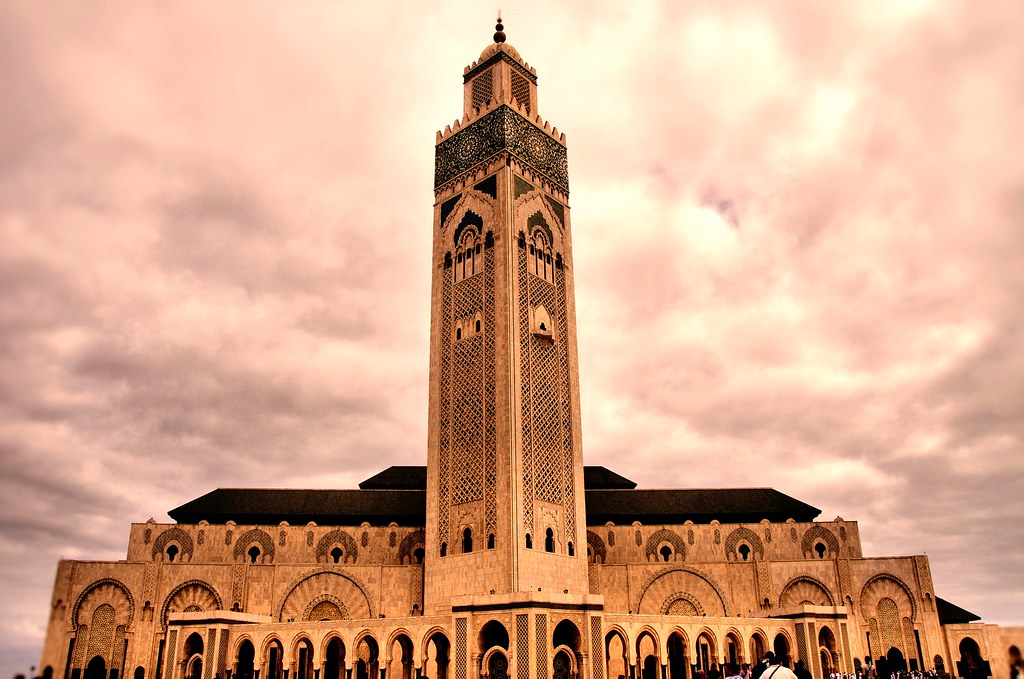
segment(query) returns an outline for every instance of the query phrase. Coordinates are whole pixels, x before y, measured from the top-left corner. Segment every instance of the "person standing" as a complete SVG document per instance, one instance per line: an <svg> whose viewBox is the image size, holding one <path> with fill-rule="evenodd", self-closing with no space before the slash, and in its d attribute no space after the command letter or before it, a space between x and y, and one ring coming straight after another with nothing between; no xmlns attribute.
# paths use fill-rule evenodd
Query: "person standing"
<svg viewBox="0 0 1024 679"><path fill-rule="evenodd" d="M765 661L767 664L761 676L761 679L798 679L796 674L791 670L781 664L781 659L778 659L772 651L765 652Z"/></svg>
<svg viewBox="0 0 1024 679"><path fill-rule="evenodd" d="M794 673L798 679L812 679L811 672L807 669L803 660L799 660L795 665L794 669Z"/></svg>

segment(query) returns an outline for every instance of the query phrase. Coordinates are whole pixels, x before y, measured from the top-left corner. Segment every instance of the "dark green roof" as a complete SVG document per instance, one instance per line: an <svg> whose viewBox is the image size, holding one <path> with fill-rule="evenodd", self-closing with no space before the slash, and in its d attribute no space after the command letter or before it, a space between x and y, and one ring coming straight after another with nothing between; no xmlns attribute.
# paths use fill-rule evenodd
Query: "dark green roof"
<svg viewBox="0 0 1024 679"><path fill-rule="evenodd" d="M940 624L959 624L968 623L980 620L981 617L962 608L940 597L936 597L936 608L939 618Z"/></svg>
<svg viewBox="0 0 1024 679"><path fill-rule="evenodd" d="M315 522L320 525L386 525L391 522L406 526L422 526L425 522L426 496L426 468L422 466L393 466L359 484L360 490L268 489L217 489L167 512L171 518L182 523L206 522L220 524L232 520L239 524L269 525L285 521L294 525ZM585 498L588 525L600 525L610 521L620 525L639 521L646 524L708 523L714 519L724 523L755 523L765 519L779 523L791 518L797 521L811 521L820 513L818 509L770 488L724 489L637 490L635 483L603 467L584 467Z"/></svg>

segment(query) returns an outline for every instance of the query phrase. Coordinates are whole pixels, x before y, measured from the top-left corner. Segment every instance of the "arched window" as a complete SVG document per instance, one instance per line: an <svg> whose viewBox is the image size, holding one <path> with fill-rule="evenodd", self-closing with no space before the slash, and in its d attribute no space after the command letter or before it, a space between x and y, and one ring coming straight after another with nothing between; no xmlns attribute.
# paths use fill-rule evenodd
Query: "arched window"
<svg viewBox="0 0 1024 679"><path fill-rule="evenodd" d="M533 545L532 542L532 538L531 534L527 533L525 537L525 543L526 549L532 549Z"/></svg>
<svg viewBox="0 0 1024 679"><path fill-rule="evenodd" d="M660 556L661 554L662 561L667 562L671 560L672 555L672 551L671 547L667 545L663 545L659 551Z"/></svg>
<svg viewBox="0 0 1024 679"><path fill-rule="evenodd" d="M568 555L570 556L574 556L574 546L572 542L571 541L567 543L567 547Z"/></svg>
<svg viewBox="0 0 1024 679"><path fill-rule="evenodd" d="M247 551L251 564L256 564L261 552L258 546L254 545Z"/></svg>
<svg viewBox="0 0 1024 679"><path fill-rule="evenodd" d="M457 340L461 340L462 338L462 329L457 327L456 331L456 335L455 339Z"/></svg>
<svg viewBox="0 0 1024 679"><path fill-rule="evenodd" d="M488 549L494 549L495 547L495 535L492 533L488 535L487 546Z"/></svg>
<svg viewBox="0 0 1024 679"><path fill-rule="evenodd" d="M814 547L814 551L818 554L818 559L823 559L826 552L826 546L821 542L817 542Z"/></svg>
<svg viewBox="0 0 1024 679"><path fill-rule="evenodd" d="M551 553L555 552L555 547L554 534L552 528L547 528L545 534L545 551Z"/></svg>
<svg viewBox="0 0 1024 679"><path fill-rule="evenodd" d="M477 333L481 332L481 321L476 319L475 324L475 332Z"/></svg>
<svg viewBox="0 0 1024 679"><path fill-rule="evenodd" d="M333 563L340 563L343 556L343 551L339 547L335 547L331 550L330 555Z"/></svg>
<svg viewBox="0 0 1024 679"><path fill-rule="evenodd" d="M744 561L749 560L749 556L751 551L751 549L748 545L744 543L739 546L738 551Z"/></svg>
<svg viewBox="0 0 1024 679"><path fill-rule="evenodd" d="M528 251L530 256L528 267L529 272L549 282L554 283L554 262L551 251L551 246L542 230L538 229L533 235Z"/></svg>
<svg viewBox="0 0 1024 679"><path fill-rule="evenodd" d="M471 227L465 229L460 238L455 259L454 281L459 282L483 271L482 245L476 228Z"/></svg>
<svg viewBox="0 0 1024 679"><path fill-rule="evenodd" d="M179 553L179 549L178 546L172 543L167 547L166 552L169 562L174 562L176 557Z"/></svg>
<svg viewBox="0 0 1024 679"><path fill-rule="evenodd" d="M446 542L442 542L440 548L440 556L444 558L447 554L447 544Z"/></svg>
<svg viewBox="0 0 1024 679"><path fill-rule="evenodd" d="M463 553L471 553L473 549L472 531L470 527L466 527L463 531L462 540L462 549Z"/></svg>
<svg viewBox="0 0 1024 679"><path fill-rule="evenodd" d="M418 564L422 564L425 556L425 552L423 548L419 547L414 550L413 555L413 559L414 563Z"/></svg>

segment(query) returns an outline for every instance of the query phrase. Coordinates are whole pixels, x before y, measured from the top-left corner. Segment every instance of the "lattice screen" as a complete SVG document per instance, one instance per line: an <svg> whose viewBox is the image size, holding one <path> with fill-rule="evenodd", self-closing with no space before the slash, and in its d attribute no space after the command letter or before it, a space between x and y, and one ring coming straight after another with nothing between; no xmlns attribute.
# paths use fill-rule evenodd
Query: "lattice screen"
<svg viewBox="0 0 1024 679"><path fill-rule="evenodd" d="M542 614L536 616L535 628L536 668L536 679L546 679L549 675L548 669L547 648L548 644L547 639L547 616Z"/></svg>
<svg viewBox="0 0 1024 679"><path fill-rule="evenodd" d="M513 97L518 103L525 107L527 113L531 111L530 100L530 92L529 83L527 79L513 69L512 74L512 80L511 84Z"/></svg>
<svg viewBox="0 0 1024 679"><path fill-rule="evenodd" d="M471 85L472 103L473 107L480 107L487 103L492 99L493 85L493 69L489 68L482 72L473 80Z"/></svg>
<svg viewBox="0 0 1024 679"><path fill-rule="evenodd" d="M527 614L516 614L516 669L517 679L529 679L529 618Z"/></svg>
<svg viewBox="0 0 1024 679"><path fill-rule="evenodd" d="M467 621L464 617L456 619L455 640L455 659L456 661L455 674L456 679L467 679L468 669L467 646Z"/></svg>

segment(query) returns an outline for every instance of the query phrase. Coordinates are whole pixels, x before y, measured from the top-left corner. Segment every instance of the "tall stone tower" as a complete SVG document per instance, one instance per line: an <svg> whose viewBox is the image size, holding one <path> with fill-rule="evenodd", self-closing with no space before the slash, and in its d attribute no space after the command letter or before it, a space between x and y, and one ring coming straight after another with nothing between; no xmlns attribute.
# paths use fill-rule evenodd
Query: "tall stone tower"
<svg viewBox="0 0 1024 679"><path fill-rule="evenodd" d="M458 596L510 597L543 590L578 595L588 591L576 332L565 137L538 116L537 73L506 40L500 20L493 41L464 72L464 115L436 138L431 339L429 434L424 612L446 612Z"/></svg>

